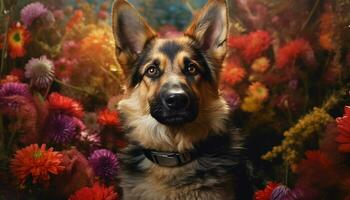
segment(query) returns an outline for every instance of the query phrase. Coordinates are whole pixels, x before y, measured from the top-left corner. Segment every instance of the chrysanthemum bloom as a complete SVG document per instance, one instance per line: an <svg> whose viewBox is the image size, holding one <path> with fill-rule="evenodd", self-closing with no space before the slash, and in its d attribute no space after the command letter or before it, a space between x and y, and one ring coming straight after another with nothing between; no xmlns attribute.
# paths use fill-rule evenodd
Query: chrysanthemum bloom
<svg viewBox="0 0 350 200"><path fill-rule="evenodd" d="M82 105L77 101L69 97L64 96L58 93L54 92L53 94L52 92L48 98L48 105L50 110L63 113L76 117L80 119L83 117L83 113L84 114Z"/></svg>
<svg viewBox="0 0 350 200"><path fill-rule="evenodd" d="M58 78L62 80L69 80L73 72L74 66L75 64L76 66L77 62L76 60L71 60L64 57L62 57L54 62L55 68L55 73Z"/></svg>
<svg viewBox="0 0 350 200"><path fill-rule="evenodd" d="M100 150L95 150L90 156L88 159L93 169L94 169L95 175L105 180L109 180L114 179L117 174L118 166L118 160L116 155L112 152L106 149L98 149Z"/></svg>
<svg viewBox="0 0 350 200"><path fill-rule="evenodd" d="M50 140L57 144L66 144L72 141L76 135L77 134L78 126L74 118L70 116L62 114L58 114L56 113L49 117L46 126L46 132Z"/></svg>
<svg viewBox="0 0 350 200"><path fill-rule="evenodd" d="M120 126L120 120L117 112L116 111L112 111L107 109L104 109L98 113L98 123L103 126Z"/></svg>
<svg viewBox="0 0 350 200"><path fill-rule="evenodd" d="M69 200L118 200L118 195L114 190L112 186L108 188L101 184L97 183L96 183L90 188L91 187L86 187L82 188L69 197Z"/></svg>
<svg viewBox="0 0 350 200"><path fill-rule="evenodd" d="M48 11L48 10L42 3L38 2L34 2L29 4L23 8L22 9L20 15L21 13L21 20L25 26L29 27L35 19L47 13Z"/></svg>
<svg viewBox="0 0 350 200"><path fill-rule="evenodd" d="M49 87L55 76L54 73L54 66L52 61L48 59L47 58L46 56L42 56L39 58L34 58L30 59L28 63L25 66L25 77L32 80L33 85L34 85L39 88L45 88Z"/></svg>
<svg viewBox="0 0 350 200"><path fill-rule="evenodd" d="M238 36L233 36L229 38L228 43L229 47L234 48L239 50L245 62L249 63L260 56L270 47L272 39L269 33L268 32L259 30L259 31L249 33L248 35Z"/></svg>
<svg viewBox="0 0 350 200"><path fill-rule="evenodd" d="M243 103L241 104L241 108L243 111L250 112L255 112L259 111L262 107L262 102L258 99L251 96L248 96L243 99Z"/></svg>
<svg viewBox="0 0 350 200"><path fill-rule="evenodd" d="M238 83L242 81L245 77L246 76L246 72L244 68L240 67L232 67L226 66L223 68L222 75L222 79L223 83L227 84L231 86L233 86Z"/></svg>
<svg viewBox="0 0 350 200"><path fill-rule="evenodd" d="M271 195L274 189L276 189L280 184L272 182L268 182L267 186L262 190L257 191L256 193L255 191L254 199L257 200L270 200Z"/></svg>
<svg viewBox="0 0 350 200"><path fill-rule="evenodd" d="M268 89L267 90L266 86L259 82L255 82L251 84L248 89L248 95L253 97L261 101L263 101L267 99L269 94Z"/></svg>
<svg viewBox="0 0 350 200"><path fill-rule="evenodd" d="M256 59L251 66L252 70L256 72L262 73L266 71L270 66L270 62L268 58L264 57L259 57L261 58Z"/></svg>
<svg viewBox="0 0 350 200"><path fill-rule="evenodd" d="M32 96L31 95L29 91L29 88L27 84L16 82L8 82L10 83L5 83L0 85L0 97L6 97L16 95L28 97Z"/></svg>
<svg viewBox="0 0 350 200"><path fill-rule="evenodd" d="M303 39L298 39L291 41L284 46L279 49L277 53L276 62L276 68L282 69L280 68L291 67L295 65L296 59L301 58L309 67L315 66L316 62L316 61L313 50L309 42Z"/></svg>
<svg viewBox="0 0 350 200"><path fill-rule="evenodd" d="M19 80L17 76L10 75L6 75L5 78L4 78L0 80L0 84L10 83L13 82L11 83L18 82L19 82Z"/></svg>
<svg viewBox="0 0 350 200"><path fill-rule="evenodd" d="M30 34L25 27L20 24L21 23L16 23L16 24L12 26L9 30L7 37L8 41L8 46L10 54L10 57L13 58L23 57L26 53L26 49L25 48L28 43L29 43L30 39Z"/></svg>
<svg viewBox="0 0 350 200"><path fill-rule="evenodd" d="M349 153L350 151L350 106L345 106L344 110L344 114L343 117L339 117L336 119L337 127L339 134L336 138L336 140L339 144L338 150L343 153Z"/></svg>
<svg viewBox="0 0 350 200"><path fill-rule="evenodd" d="M20 182L22 184L28 179L26 178L31 178L34 184L40 182L45 182L49 180L51 174L56 175L62 172L64 168L61 163L62 161L62 154L57 152L53 151L53 147L46 150L46 144L42 144L39 148L38 144L33 144L21 149L16 151L15 157L11 161L11 170L12 172Z"/></svg>

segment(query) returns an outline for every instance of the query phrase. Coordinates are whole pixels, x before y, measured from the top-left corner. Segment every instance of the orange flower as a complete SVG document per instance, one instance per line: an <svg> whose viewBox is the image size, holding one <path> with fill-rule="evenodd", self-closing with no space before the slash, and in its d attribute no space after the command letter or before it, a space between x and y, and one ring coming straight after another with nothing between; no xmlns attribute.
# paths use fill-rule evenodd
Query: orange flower
<svg viewBox="0 0 350 200"><path fill-rule="evenodd" d="M246 72L244 68L240 67L234 67L232 68L226 67L223 69L222 76L222 80L226 83L231 85L232 86L242 81L245 76L246 76Z"/></svg>
<svg viewBox="0 0 350 200"><path fill-rule="evenodd" d="M334 13L332 12L327 12L323 14L322 15L320 19L320 34L319 39L320 45L322 48L331 51L329 50L334 50L335 46L334 41L334 35L335 35L333 26L334 20Z"/></svg>
<svg viewBox="0 0 350 200"><path fill-rule="evenodd" d="M68 31L72 30L75 25L81 22L84 16L84 14L82 10L76 10L74 13L74 14L68 22L66 26L66 31Z"/></svg>
<svg viewBox="0 0 350 200"><path fill-rule="evenodd" d="M53 151L53 147L46 150L46 144L42 144L40 148L37 144L33 144L21 149L16 151L15 157L11 161L11 171L23 185L24 181L31 176L34 184L38 182L44 182L49 180L51 174L58 174L64 170L64 168L61 164L63 155L57 152Z"/></svg>
<svg viewBox="0 0 350 200"><path fill-rule="evenodd" d="M267 87L266 89L266 86L259 82L255 82L251 84L248 89L248 95L261 101L265 101L269 94Z"/></svg>
<svg viewBox="0 0 350 200"><path fill-rule="evenodd" d="M118 194L114 191L112 186L107 188L107 187L98 183L95 183L91 188L89 187L84 187L79 190L69 197L69 200L117 200L118 198Z"/></svg>
<svg viewBox="0 0 350 200"><path fill-rule="evenodd" d="M119 126L120 124L120 120L117 112L108 110L109 109L107 109L100 111L98 114L98 123L102 125L103 126L109 125L112 126Z"/></svg>
<svg viewBox="0 0 350 200"><path fill-rule="evenodd" d="M82 118L83 114L84 114L82 105L77 101L69 97L64 96L58 93L54 92L53 94L52 92L48 98L48 100L49 108L52 110L59 111L78 118Z"/></svg>
<svg viewBox="0 0 350 200"><path fill-rule="evenodd" d="M21 23L16 23L16 24L12 26L9 30L7 37L8 37L8 45L10 53L10 57L13 58L22 57L24 56L26 52L25 47L28 43L30 39L30 34L25 27L20 24Z"/></svg>
<svg viewBox="0 0 350 200"><path fill-rule="evenodd" d="M268 182L267 186L262 190L256 191L254 196L254 200L270 200L271 195L274 189L276 189L279 185L280 187L280 184L272 182Z"/></svg>

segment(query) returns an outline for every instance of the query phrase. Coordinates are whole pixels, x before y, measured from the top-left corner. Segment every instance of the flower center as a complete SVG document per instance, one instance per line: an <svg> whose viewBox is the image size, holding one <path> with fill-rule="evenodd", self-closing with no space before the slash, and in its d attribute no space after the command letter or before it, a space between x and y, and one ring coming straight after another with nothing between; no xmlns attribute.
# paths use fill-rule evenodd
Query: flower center
<svg viewBox="0 0 350 200"><path fill-rule="evenodd" d="M18 33L15 33L13 37L14 41L19 42L21 41L21 37L20 33L16 32Z"/></svg>
<svg viewBox="0 0 350 200"><path fill-rule="evenodd" d="M33 153L33 157L34 159L38 159L39 158L43 155L41 151L37 151Z"/></svg>

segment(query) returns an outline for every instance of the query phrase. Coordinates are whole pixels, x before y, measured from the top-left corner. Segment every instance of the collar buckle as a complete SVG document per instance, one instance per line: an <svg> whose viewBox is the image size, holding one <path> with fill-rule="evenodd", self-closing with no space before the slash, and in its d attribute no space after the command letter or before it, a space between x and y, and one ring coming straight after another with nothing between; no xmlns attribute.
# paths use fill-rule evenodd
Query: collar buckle
<svg viewBox="0 0 350 200"><path fill-rule="evenodd" d="M157 165L168 167L172 167L181 166L190 162L193 160L193 155L189 152L182 153L168 152L161 152L152 150L148 150L144 149L144 154L146 157L147 158L154 163L159 164Z"/></svg>

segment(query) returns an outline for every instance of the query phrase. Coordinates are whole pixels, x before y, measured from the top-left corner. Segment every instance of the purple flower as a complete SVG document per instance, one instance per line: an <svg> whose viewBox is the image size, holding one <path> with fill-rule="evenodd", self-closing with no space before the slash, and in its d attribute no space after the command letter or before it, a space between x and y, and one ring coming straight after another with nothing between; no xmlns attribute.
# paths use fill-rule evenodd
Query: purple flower
<svg viewBox="0 0 350 200"><path fill-rule="evenodd" d="M94 169L95 175L100 177L105 180L110 180L114 178L117 174L118 166L118 161L117 156L110 151L106 149L98 149L100 150L95 150L90 156L88 159L93 169Z"/></svg>
<svg viewBox="0 0 350 200"><path fill-rule="evenodd" d="M30 97L30 94L29 89L27 84L14 82L8 82L10 83L5 83L1 85L0 86L0 98L3 97L7 97L11 96L16 95L27 97Z"/></svg>
<svg viewBox="0 0 350 200"><path fill-rule="evenodd" d="M76 135L78 127L78 125L73 117L68 116L63 114L59 114L57 113L50 116L47 124L46 131L50 140L58 144L64 144L68 143L72 141Z"/></svg>
<svg viewBox="0 0 350 200"><path fill-rule="evenodd" d="M291 190L288 187L281 185L279 186L273 190L272 194L271 192L270 200L285 200L287 195L289 194Z"/></svg>
<svg viewBox="0 0 350 200"><path fill-rule="evenodd" d="M25 66L25 77L31 79L32 82L36 87L41 88L47 88L53 80L55 76L54 73L54 65L52 61L48 59L47 58L46 56L42 56L39 58L34 58L30 59L28 63Z"/></svg>
<svg viewBox="0 0 350 200"><path fill-rule="evenodd" d="M22 9L21 12L21 20L25 26L29 27L33 22L34 20L48 12L48 10L42 3L38 2L34 2L34 3L29 4Z"/></svg>
<svg viewBox="0 0 350 200"><path fill-rule="evenodd" d="M241 101L240 97L235 91L231 90L224 90L222 93L223 98L224 98L229 106L230 106L231 110L232 111L233 111L240 107Z"/></svg>

